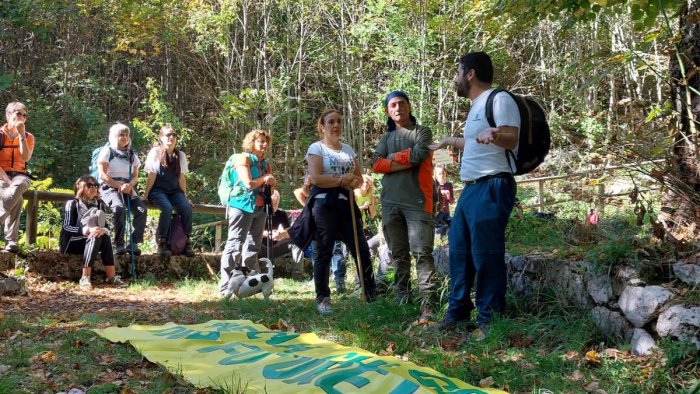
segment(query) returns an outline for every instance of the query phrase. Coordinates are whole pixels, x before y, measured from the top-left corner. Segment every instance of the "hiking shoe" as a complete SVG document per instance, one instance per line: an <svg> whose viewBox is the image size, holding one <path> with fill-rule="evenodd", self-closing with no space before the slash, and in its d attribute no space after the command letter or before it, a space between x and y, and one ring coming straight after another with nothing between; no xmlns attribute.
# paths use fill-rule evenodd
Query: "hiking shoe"
<svg viewBox="0 0 700 394"><path fill-rule="evenodd" d="M8 241L5 247L5 251L7 251L13 253L17 253L19 250L19 248L16 242L12 241Z"/></svg>
<svg viewBox="0 0 700 394"><path fill-rule="evenodd" d="M172 254L167 245L164 241L160 241L158 245L158 254L163 258L170 257Z"/></svg>
<svg viewBox="0 0 700 394"><path fill-rule="evenodd" d="M84 276L80 279L79 283L79 287L85 289L91 289L92 287L91 281L90 277Z"/></svg>
<svg viewBox="0 0 700 394"><path fill-rule="evenodd" d="M125 286L126 284L121 278L119 275L115 275L114 277L108 278L105 281L106 284L116 286Z"/></svg>
<svg viewBox="0 0 700 394"><path fill-rule="evenodd" d="M134 256L139 256L143 253L142 252L138 246L139 245L134 244L132 249L131 249L127 252L131 253L133 249L133 251Z"/></svg>
<svg viewBox="0 0 700 394"><path fill-rule="evenodd" d="M115 254L118 255L124 255L128 253L128 252L127 248L123 245L117 245L115 249Z"/></svg>
<svg viewBox="0 0 700 394"><path fill-rule="evenodd" d="M460 326L464 325L467 330L473 330L477 328L476 324L471 321L467 319L458 320L448 316L446 316L441 322L437 324L435 328L440 331L450 331L455 329Z"/></svg>
<svg viewBox="0 0 700 394"><path fill-rule="evenodd" d="M345 283L343 280L340 280L336 281L336 291L339 293L345 293L346 291Z"/></svg>
<svg viewBox="0 0 700 394"><path fill-rule="evenodd" d="M424 302L421 306L421 313L419 318L418 321L419 324L426 324L430 322L433 318L433 313L431 308L429 304Z"/></svg>
<svg viewBox="0 0 700 394"><path fill-rule="evenodd" d="M183 254L187 257L191 258L195 256L195 252L192 249L189 242L187 242Z"/></svg>
<svg viewBox="0 0 700 394"><path fill-rule="evenodd" d="M332 309L330 301L330 297L325 297L321 302L317 304L317 308L318 312L322 315L328 315L332 313Z"/></svg>

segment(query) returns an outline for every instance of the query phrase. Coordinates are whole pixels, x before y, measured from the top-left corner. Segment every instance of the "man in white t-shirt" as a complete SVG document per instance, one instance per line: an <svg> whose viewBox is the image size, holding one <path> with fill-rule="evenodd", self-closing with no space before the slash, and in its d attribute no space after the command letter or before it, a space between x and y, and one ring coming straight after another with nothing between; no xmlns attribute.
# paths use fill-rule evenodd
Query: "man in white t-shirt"
<svg viewBox="0 0 700 394"><path fill-rule="evenodd" d="M471 52L461 58L455 80L458 95L470 99L472 104L465 123L463 137L444 137L440 143L430 146L434 150L450 146L463 150L460 172L464 187L457 204L449 232L450 293L448 311L443 321L438 325L438 329L445 330L461 325L475 326L471 319L471 311L477 309L476 326L485 332L494 315L504 311L507 280L505 261L505 229L515 201L516 185L506 150L510 150L517 154L518 133L521 122L517 104L507 92L497 93L493 100L493 117L497 127L491 127L486 118L486 104L492 91L493 67L490 57L485 52ZM473 288L475 292L475 306L469 297Z"/></svg>

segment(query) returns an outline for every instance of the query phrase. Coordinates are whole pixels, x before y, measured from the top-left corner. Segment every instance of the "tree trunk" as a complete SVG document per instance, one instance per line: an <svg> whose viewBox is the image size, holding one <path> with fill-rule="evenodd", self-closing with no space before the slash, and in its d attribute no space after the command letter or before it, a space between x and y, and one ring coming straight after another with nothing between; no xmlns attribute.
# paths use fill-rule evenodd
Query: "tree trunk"
<svg viewBox="0 0 700 394"><path fill-rule="evenodd" d="M670 70L673 86L672 92L677 111L680 115L678 126L673 135L672 166L669 173L665 177L666 192L662 198L660 219L666 238L677 243L692 244L700 238L700 164L698 127L700 119L700 58L700 2L688 0L686 10L681 14L679 26L682 38L677 48L678 53L671 57Z"/></svg>

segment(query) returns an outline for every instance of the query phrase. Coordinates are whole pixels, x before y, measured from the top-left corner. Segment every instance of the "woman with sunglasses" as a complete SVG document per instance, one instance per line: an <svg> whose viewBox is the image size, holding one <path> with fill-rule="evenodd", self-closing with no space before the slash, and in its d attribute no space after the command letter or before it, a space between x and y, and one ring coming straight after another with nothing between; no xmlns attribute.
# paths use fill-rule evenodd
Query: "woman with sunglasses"
<svg viewBox="0 0 700 394"><path fill-rule="evenodd" d="M148 175L145 194L143 198L147 199L161 210L156 236L158 247L158 252L161 257L167 257L171 256L170 245L170 230L172 219L171 213L173 209L180 215L184 232L187 238L187 242L183 254L192 258L194 254L189 241L192 227L192 205L186 195L187 191L185 175L188 171L188 163L185 153L180 151L176 148L178 135L171 125L167 125L160 128L158 143L148 154L144 168Z"/></svg>
<svg viewBox="0 0 700 394"><path fill-rule="evenodd" d="M91 288L91 274L95 259L99 253L107 276L106 283L116 285L122 285L123 283L120 277L115 274L114 257L109 233L105 226L105 214L109 209L105 202L100 199L97 180L93 176L85 175L77 179L74 186L75 199L69 200L66 204L63 224L60 235L60 253L83 255L82 276L78 285L82 288Z"/></svg>
<svg viewBox="0 0 700 394"><path fill-rule="evenodd" d="M6 108L6 114L7 123L3 125L0 131L0 221L4 225L5 250L15 253L19 250L17 244L19 233L19 219L23 202L22 195L27 190L31 183L26 167L26 162L30 160L34 147L34 136L25 129L28 113L27 107L21 102L11 102Z"/></svg>

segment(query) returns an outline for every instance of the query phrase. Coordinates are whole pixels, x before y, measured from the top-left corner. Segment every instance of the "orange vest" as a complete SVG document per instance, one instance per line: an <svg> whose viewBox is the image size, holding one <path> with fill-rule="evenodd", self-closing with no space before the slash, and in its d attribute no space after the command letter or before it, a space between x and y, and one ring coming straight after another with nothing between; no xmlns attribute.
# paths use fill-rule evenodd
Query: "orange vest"
<svg viewBox="0 0 700 394"><path fill-rule="evenodd" d="M0 148L0 167L6 172L26 172L26 162L21 157L19 150L20 141L18 137L11 138L8 132L9 127L6 123L0 131ZM32 134L26 131L26 137L29 150L33 153L34 145L34 138Z"/></svg>

